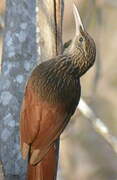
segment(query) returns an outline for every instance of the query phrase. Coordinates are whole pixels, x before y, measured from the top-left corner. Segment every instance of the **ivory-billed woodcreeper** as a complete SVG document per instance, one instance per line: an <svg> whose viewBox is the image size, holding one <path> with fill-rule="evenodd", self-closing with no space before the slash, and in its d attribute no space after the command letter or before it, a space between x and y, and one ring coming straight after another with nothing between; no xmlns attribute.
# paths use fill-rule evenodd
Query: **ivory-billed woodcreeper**
<svg viewBox="0 0 117 180"><path fill-rule="evenodd" d="M80 81L80 77L94 64L96 53L95 43L91 37L86 31L82 23L77 9L75 5L73 5L73 11L75 19L76 29L76 34L67 50L63 54L39 64L33 71L27 83L21 111L21 121L20 125L21 139L21 148L23 159L24 159L28 156L29 160L28 171L28 180L54 180L56 173L56 155L54 152L55 142L60 135L63 131L75 111L79 101L81 92Z"/></svg>

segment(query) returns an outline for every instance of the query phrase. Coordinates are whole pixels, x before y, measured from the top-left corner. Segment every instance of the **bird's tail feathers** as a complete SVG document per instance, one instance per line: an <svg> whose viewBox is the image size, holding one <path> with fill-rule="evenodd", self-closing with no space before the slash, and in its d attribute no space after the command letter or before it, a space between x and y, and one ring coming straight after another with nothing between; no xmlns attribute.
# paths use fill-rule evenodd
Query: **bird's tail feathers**
<svg viewBox="0 0 117 180"><path fill-rule="evenodd" d="M40 161L41 162L35 165L31 165L30 162L28 165L27 180L54 180L56 179L57 163L57 155L56 146L54 143L53 145L42 160Z"/></svg>

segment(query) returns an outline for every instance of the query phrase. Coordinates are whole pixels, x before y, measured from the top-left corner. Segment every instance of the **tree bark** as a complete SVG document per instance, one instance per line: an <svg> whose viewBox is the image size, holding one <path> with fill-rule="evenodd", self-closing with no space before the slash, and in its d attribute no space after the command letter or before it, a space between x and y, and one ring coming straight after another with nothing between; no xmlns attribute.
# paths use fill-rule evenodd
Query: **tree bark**
<svg viewBox="0 0 117 180"><path fill-rule="evenodd" d="M37 16L37 25L39 28L39 42L41 49L39 47L39 52L41 51L41 61L43 61L51 58L62 52L62 27L63 11L64 3L63 5L63 0L37 0L37 7L39 7L39 10Z"/></svg>
<svg viewBox="0 0 117 180"><path fill-rule="evenodd" d="M6 3L5 31L4 39L3 52L3 57L2 72L0 75L0 134L0 158L2 162L5 176L5 180L14 180L19 179L23 180L25 172L26 167L26 163L22 160L20 152L19 143L19 115L20 107L23 95L23 91L26 81L27 77L32 69L32 68L36 62L37 57L36 42L36 11L35 13L36 1L34 0L7 0Z"/></svg>

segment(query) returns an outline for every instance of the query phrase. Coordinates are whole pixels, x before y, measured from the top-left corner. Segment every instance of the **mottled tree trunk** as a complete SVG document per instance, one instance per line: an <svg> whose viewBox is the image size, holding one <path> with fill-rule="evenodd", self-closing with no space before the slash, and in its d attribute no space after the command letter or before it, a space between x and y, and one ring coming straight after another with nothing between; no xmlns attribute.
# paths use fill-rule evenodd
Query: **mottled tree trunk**
<svg viewBox="0 0 117 180"><path fill-rule="evenodd" d="M34 64L36 64L37 57L36 44L36 10L35 12L36 4L36 0L7 0L6 3L5 32L4 36L3 55L3 59L2 72L0 75L0 158L2 162L4 169L5 176L5 180L14 180L18 179L24 180L25 169L26 165L24 161L22 160L19 147L19 115L20 107L22 100L24 86L26 82L27 77L31 71Z"/></svg>

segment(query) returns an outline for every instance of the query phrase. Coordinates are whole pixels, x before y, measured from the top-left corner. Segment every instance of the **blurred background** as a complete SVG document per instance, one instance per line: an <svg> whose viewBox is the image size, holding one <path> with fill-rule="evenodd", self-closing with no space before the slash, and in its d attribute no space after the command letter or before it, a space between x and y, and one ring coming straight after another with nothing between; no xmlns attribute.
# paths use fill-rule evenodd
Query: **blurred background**
<svg viewBox="0 0 117 180"><path fill-rule="evenodd" d="M117 136L117 52L116 54L117 46L117 25L116 21L117 15L117 0L75 0L76 4L79 8L83 23L89 33L91 34L95 41L97 49L97 57L95 65L81 80L82 92L82 96L85 100L90 106L96 114L107 126L110 130L113 135ZM103 138L103 137L96 133L92 127L92 125L80 112L76 112L74 119L70 122L62 139L61 144L61 166L63 176L63 180L117 180L117 155ZM64 41L66 41L73 37L74 31L75 29L73 16L72 11L72 0L65 0L65 6L64 27L63 31L64 35Z"/></svg>
<svg viewBox="0 0 117 180"><path fill-rule="evenodd" d="M79 8L83 23L87 30L92 36L95 40L97 49L97 57L95 65L81 80L82 90L82 96L96 114L106 125L109 129L112 135L116 137L117 135L117 92L117 42L117 0L75 0L76 4ZM117 154L113 150L111 146L106 142L102 136L96 133L92 126L91 122L79 111L77 111L75 115L71 121L63 134L61 138L60 163L60 180L117 180ZM72 10L72 0L65 0L64 20L63 25L63 41L65 42L69 40L73 37L75 28ZM4 25L5 7L5 0L0 0L0 62L2 58L2 47L3 33L5 29ZM0 168L0 180L2 180L2 172Z"/></svg>

